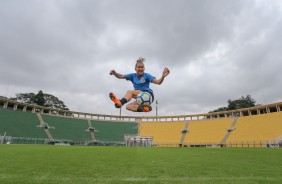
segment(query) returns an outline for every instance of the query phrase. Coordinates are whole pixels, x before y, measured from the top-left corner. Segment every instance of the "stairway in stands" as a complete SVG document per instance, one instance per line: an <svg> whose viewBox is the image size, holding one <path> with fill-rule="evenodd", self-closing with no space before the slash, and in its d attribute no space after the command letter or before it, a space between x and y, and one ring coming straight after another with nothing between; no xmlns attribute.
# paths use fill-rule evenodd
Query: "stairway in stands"
<svg viewBox="0 0 282 184"><path fill-rule="evenodd" d="M238 119L238 117L235 117L230 127L230 128L227 129L227 133L226 134L220 143L222 145L223 145L227 142L226 141L230 135L232 131L236 130L235 129L235 126Z"/></svg>
<svg viewBox="0 0 282 184"><path fill-rule="evenodd" d="M40 123L40 127L44 127L43 130L44 128L45 133L50 141L54 141L54 139L49 130L48 127L45 127L44 126L45 123L40 113L36 113Z"/></svg>
<svg viewBox="0 0 282 184"><path fill-rule="evenodd" d="M91 140L94 140L92 141L96 140L95 134L94 133L95 129L93 129L92 125L90 120L88 120L88 126L89 128L88 129L90 130L91 127L93 130L93 131L88 131L90 132Z"/></svg>

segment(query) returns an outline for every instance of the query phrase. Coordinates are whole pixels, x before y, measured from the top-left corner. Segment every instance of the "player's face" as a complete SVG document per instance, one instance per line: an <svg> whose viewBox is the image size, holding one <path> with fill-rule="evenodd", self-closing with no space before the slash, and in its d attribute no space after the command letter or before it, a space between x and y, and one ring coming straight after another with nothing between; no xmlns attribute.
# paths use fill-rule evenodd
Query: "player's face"
<svg viewBox="0 0 282 184"><path fill-rule="evenodd" d="M138 76L142 75L144 73L145 67L143 63L138 63L135 68L135 70Z"/></svg>

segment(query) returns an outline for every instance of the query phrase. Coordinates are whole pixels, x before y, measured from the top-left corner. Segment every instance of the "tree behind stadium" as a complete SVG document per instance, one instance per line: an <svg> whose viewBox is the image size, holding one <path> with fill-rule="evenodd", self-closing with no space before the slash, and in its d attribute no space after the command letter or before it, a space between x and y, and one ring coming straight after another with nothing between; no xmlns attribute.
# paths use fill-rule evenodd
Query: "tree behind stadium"
<svg viewBox="0 0 282 184"><path fill-rule="evenodd" d="M246 97L242 96L240 99L234 100L233 101L229 99L227 102L228 102L228 110L234 110L244 108L254 107L256 102L251 96L252 95L247 95Z"/></svg>
<svg viewBox="0 0 282 184"><path fill-rule="evenodd" d="M68 110L70 109L65 105L63 101L59 100L58 98L53 95L45 93L41 90L36 94L34 93L18 93L15 98L10 98L13 100L19 101L20 102L34 104L46 107L50 107L55 109L59 109Z"/></svg>
<svg viewBox="0 0 282 184"><path fill-rule="evenodd" d="M233 110L244 108L247 108L256 106L256 101L250 96L252 95L247 95L246 97L242 96L241 98L234 100L229 99L228 102L227 100L228 106L226 107L221 107L213 111L211 111L208 113L215 112L220 112L224 111Z"/></svg>

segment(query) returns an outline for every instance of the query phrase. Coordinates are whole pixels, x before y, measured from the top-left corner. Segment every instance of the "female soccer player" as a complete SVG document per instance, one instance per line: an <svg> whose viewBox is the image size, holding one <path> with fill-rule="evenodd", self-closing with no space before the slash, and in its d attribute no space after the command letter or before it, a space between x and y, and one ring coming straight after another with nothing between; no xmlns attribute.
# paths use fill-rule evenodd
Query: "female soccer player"
<svg viewBox="0 0 282 184"><path fill-rule="evenodd" d="M144 58L140 57L136 62L135 69L136 73L125 74L125 75L117 73L114 69L110 71L110 75L114 75L116 78L129 80L133 83L134 89L135 90L128 90L127 92L122 99L119 100L114 93L111 92L109 95L111 100L115 103L115 108L120 108L125 104L131 100L132 98L136 99L138 94L142 91L143 91L147 92L151 94L153 101L154 97L153 90L149 87L150 83L159 84L159 85L163 82L165 77L169 75L170 72L168 68L164 68L162 75L159 79L156 78L150 74L143 72L145 71ZM152 110L151 106L141 106L135 101L126 106L126 109L135 112L149 112Z"/></svg>

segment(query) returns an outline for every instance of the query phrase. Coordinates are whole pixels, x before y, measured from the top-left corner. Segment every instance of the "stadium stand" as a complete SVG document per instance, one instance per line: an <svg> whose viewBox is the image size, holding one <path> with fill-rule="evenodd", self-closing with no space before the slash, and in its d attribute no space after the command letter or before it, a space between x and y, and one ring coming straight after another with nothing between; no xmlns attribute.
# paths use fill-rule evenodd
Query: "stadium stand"
<svg viewBox="0 0 282 184"><path fill-rule="evenodd" d="M47 137L43 130L37 127L40 123L36 115L36 114L29 112L24 112L20 111L1 108L0 109L0 118L1 116L0 123L0 134L3 135L6 131L6 136L9 136L21 138L23 137L30 138L41 138L46 139Z"/></svg>
<svg viewBox="0 0 282 184"><path fill-rule="evenodd" d="M123 142L124 140L124 135L128 134L133 135L139 134L138 133L138 124L134 122L127 122L111 121L91 120L93 126L95 130L95 134L96 140L100 141L109 142Z"/></svg>
<svg viewBox="0 0 282 184"><path fill-rule="evenodd" d="M235 129L231 134L227 140L227 145L235 145L245 147L252 145L256 147L261 147L263 142L263 146L268 144L265 142L272 141L277 141L282 140L282 112L275 112L273 113L263 114L259 115L239 117L237 122L235 126Z"/></svg>
<svg viewBox="0 0 282 184"><path fill-rule="evenodd" d="M219 145L226 134L234 119L233 117L231 118L218 118L207 120L194 120L190 121L189 125L188 132L185 139L183 144L186 145L196 146L205 145Z"/></svg>
<svg viewBox="0 0 282 184"><path fill-rule="evenodd" d="M55 140L65 140L65 142L82 141L91 141L91 137L88 131L86 131L88 127L88 125L87 120L84 120L75 118L71 118L54 116L47 115L43 114L42 117L45 123L48 123L49 126L53 126L55 128L53 129L49 129L50 132Z"/></svg>
<svg viewBox="0 0 282 184"><path fill-rule="evenodd" d="M140 125L140 136L152 136L153 138L153 143L157 146L179 146L181 143L182 133L186 126L186 122L141 122Z"/></svg>
<svg viewBox="0 0 282 184"><path fill-rule="evenodd" d="M80 142L84 145L101 145L100 142L107 142L107 145L150 146L168 146L172 147L181 146L185 146L194 147L198 146L245 147L282 147L282 102L242 109L212 113L191 115L142 117L134 116L120 116L86 113L62 110L39 106L32 104L27 104L0 97L0 143L28 144L32 143L37 144L45 144L55 142Z"/></svg>

